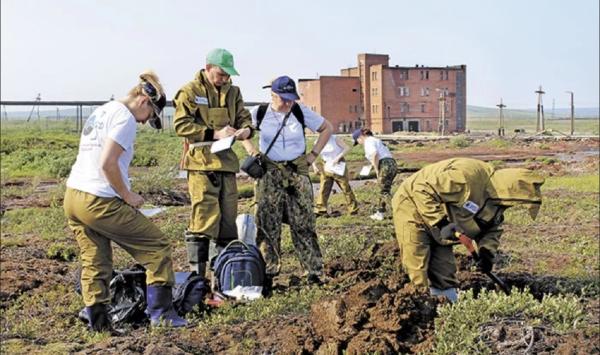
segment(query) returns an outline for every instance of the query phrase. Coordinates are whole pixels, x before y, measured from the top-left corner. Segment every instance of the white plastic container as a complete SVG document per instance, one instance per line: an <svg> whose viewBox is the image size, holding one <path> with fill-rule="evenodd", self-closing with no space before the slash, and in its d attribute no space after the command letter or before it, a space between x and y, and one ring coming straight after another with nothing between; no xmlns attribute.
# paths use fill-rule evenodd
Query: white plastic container
<svg viewBox="0 0 600 355"><path fill-rule="evenodd" d="M256 245L256 240L257 230L254 218L254 216L247 214L242 214L237 216L236 221L237 231L238 235L238 239L249 245Z"/></svg>

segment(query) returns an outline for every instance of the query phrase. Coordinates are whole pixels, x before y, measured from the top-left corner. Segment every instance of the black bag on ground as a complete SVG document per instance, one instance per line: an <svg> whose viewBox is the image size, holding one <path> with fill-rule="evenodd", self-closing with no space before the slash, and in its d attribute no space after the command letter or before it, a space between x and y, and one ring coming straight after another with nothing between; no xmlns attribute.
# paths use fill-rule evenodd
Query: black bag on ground
<svg viewBox="0 0 600 355"><path fill-rule="evenodd" d="M146 306L146 279L145 268L137 263L132 268L120 271L118 270L113 271L113 277L109 284L109 289L111 297L111 303L107 306L109 318L113 327L117 328L124 324L141 324L147 320L147 315L145 314ZM87 322L89 321L85 308L79 312L79 318ZM81 288L79 278L77 291L80 293Z"/></svg>
<svg viewBox="0 0 600 355"><path fill-rule="evenodd" d="M113 271L113 277L110 282L109 287L111 301L107 308L110 321L114 328L119 328L124 324L139 325L147 321L148 317L145 312L147 307L146 298L146 269L137 263L130 269ZM195 305L202 307L205 296L210 291L207 280L202 277L190 272L175 272L176 283L173 288L173 304L180 317L191 311ZM79 318L86 322L90 322L84 307L79 313ZM77 283L76 291L81 294L80 276Z"/></svg>
<svg viewBox="0 0 600 355"><path fill-rule="evenodd" d="M204 299L210 291L207 280L193 272L176 272L175 275L176 283L173 289L173 304L175 309L180 316L183 316L192 310L197 305L201 311L204 304Z"/></svg>

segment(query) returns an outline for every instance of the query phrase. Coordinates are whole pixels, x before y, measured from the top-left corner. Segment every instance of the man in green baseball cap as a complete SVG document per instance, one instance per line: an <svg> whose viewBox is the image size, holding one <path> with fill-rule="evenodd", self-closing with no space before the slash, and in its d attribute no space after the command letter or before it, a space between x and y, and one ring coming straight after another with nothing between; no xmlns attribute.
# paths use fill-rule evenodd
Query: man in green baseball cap
<svg viewBox="0 0 600 355"><path fill-rule="evenodd" d="M230 76L235 76L239 75L239 74L234 67L234 63L232 54L228 51L220 48L216 48L207 54L206 61L206 65L215 65L219 67Z"/></svg>
<svg viewBox="0 0 600 355"><path fill-rule="evenodd" d="M238 196L235 175L239 170L239 160L232 149L226 149L215 153L211 152L211 144L216 140L232 137L236 140L245 140L251 138L253 132L250 112L245 107L239 87L232 85L231 75L239 75L235 68L232 54L227 50L218 48L209 52L206 58L206 66L196 74L195 78L180 89L173 101L175 107L174 126L177 135L184 138L184 150L180 168L188 170L188 184L191 200L191 219L184 235L191 269L204 277L209 260L221 249L238 236L235 222L237 215L237 202Z"/></svg>

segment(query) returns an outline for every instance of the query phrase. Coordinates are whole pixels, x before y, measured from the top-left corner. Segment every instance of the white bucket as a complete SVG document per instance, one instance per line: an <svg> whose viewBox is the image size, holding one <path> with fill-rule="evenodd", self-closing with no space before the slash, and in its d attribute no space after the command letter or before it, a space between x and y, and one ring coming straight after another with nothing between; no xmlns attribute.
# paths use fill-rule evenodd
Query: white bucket
<svg viewBox="0 0 600 355"><path fill-rule="evenodd" d="M251 214L242 214L237 216L236 221L237 231L238 235L238 239L249 245L256 245L256 238L257 230L254 218Z"/></svg>

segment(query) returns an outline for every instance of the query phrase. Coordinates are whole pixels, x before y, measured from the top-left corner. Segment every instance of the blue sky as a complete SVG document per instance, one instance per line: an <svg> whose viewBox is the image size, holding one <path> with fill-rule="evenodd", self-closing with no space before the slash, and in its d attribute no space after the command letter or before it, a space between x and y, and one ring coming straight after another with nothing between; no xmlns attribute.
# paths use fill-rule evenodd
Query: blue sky
<svg viewBox="0 0 600 355"><path fill-rule="evenodd" d="M535 90L541 83L547 93L543 99L548 109L554 99L557 107L567 107L569 98L565 90L574 90L577 107L599 106L599 0L541 0L371 1L306 0L302 1L225 1L147 0L143 1L1 0L1 32L0 91L2 100L30 100L41 92L43 100L99 100L123 96L136 82L138 73L150 67L158 73L170 97L203 66L206 53L214 47L228 48L234 55L237 68L241 75L233 78L248 102L268 99L268 93L260 87L271 78L283 74L296 78L310 78L319 75L338 75L340 68L355 66L358 52L390 54L390 65L412 66L418 64L437 66L467 64L468 104L493 107L502 96L509 108L534 108L536 101Z"/></svg>

